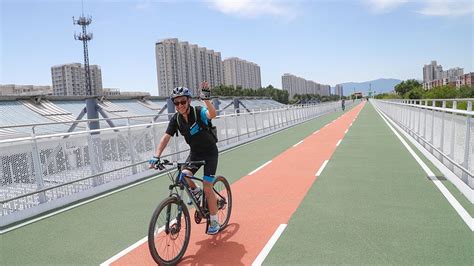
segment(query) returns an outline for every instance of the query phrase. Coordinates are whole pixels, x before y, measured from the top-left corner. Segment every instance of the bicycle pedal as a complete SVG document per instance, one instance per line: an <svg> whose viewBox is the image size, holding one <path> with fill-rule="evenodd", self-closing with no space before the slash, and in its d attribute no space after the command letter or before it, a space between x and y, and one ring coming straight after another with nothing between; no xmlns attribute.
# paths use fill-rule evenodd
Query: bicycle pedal
<svg viewBox="0 0 474 266"><path fill-rule="evenodd" d="M199 213L198 211L195 211L194 215L194 219L196 223L196 224L200 224L202 221L202 217Z"/></svg>

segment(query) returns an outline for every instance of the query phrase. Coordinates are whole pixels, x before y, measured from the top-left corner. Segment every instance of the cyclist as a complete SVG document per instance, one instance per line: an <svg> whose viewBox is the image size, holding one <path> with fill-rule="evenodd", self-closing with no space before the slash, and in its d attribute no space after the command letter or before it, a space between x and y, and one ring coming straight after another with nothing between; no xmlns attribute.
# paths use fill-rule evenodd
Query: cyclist
<svg viewBox="0 0 474 266"><path fill-rule="evenodd" d="M210 101L210 90L206 81L201 84L201 92L200 97L204 102L207 107L195 107L191 106L191 94L188 88L182 87L178 87L174 88L170 97L172 99L177 111L170 120L165 133L156 148L155 156L149 160L150 168L161 164L160 158L171 137L179 132L184 136L187 143L190 147L190 153L186 161L198 161L203 160L206 162L204 166L204 191L205 195L208 200L208 206L210 214L210 225L206 234L214 235L219 231L220 227L217 217L217 200L213 190L213 184L218 162L218 150L216 144L216 140L209 129L200 127L200 124L208 125L211 119L216 117L216 109ZM193 193L198 199L202 193L201 188L194 183L191 179L185 178ZM196 167L190 167L181 170L187 176L192 176L200 169ZM195 119L201 119L203 123Z"/></svg>
<svg viewBox="0 0 474 266"><path fill-rule="evenodd" d="M342 99L341 103L342 107L343 112L345 109L345 99Z"/></svg>

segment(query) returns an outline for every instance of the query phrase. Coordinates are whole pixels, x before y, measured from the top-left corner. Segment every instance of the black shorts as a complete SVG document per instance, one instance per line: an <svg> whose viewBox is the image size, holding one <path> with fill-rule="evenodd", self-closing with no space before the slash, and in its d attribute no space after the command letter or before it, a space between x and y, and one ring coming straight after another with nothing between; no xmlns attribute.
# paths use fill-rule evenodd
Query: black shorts
<svg viewBox="0 0 474 266"><path fill-rule="evenodd" d="M204 176L214 176L216 173L218 162L218 155L216 154L205 156L200 155L196 155L191 153L186 160L186 162L191 161L199 161L203 160L206 162L204 166ZM193 173L193 175L200 169L200 165L199 167L195 167L185 168L189 170Z"/></svg>

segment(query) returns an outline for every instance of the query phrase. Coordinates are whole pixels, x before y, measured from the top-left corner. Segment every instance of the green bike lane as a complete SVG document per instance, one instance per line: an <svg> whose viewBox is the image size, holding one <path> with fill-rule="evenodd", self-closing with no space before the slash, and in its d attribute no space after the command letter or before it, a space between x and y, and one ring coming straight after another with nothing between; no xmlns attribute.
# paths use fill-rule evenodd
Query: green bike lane
<svg viewBox="0 0 474 266"><path fill-rule="evenodd" d="M168 186L170 182L167 176L161 176L138 185L69 210L6 233L0 236L1 265L18 265L33 264L37 265L52 264L80 264L97 265L146 236L149 220L153 211L162 199L168 196ZM314 119L310 121L293 127L221 154L217 173L224 175L232 183L279 154L341 115L343 112L335 112Z"/></svg>
<svg viewBox="0 0 474 266"><path fill-rule="evenodd" d="M272 249L263 264L268 265L304 264L308 265L321 264L435 264L454 265L471 264L474 259L474 235L441 193L427 177L426 174L377 113L371 104L366 104L327 165L325 169L312 186L298 209L291 218L285 230Z"/></svg>

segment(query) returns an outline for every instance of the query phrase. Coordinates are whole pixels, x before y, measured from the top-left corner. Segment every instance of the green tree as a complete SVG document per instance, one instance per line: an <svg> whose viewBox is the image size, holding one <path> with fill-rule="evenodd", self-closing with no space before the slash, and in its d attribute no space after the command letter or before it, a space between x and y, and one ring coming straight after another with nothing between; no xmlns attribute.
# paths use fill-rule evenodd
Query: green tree
<svg viewBox="0 0 474 266"><path fill-rule="evenodd" d="M417 80L413 79L408 79L410 80L403 81L395 86L395 91L398 95L403 96L410 91L416 88L422 88L422 86Z"/></svg>
<svg viewBox="0 0 474 266"><path fill-rule="evenodd" d="M424 93L423 98L428 99L449 99L456 98L458 93L455 87L453 86L448 85L444 85L444 86L435 87L429 90Z"/></svg>
<svg viewBox="0 0 474 266"><path fill-rule="evenodd" d="M424 94L424 90L420 87L415 87L404 94L404 98L409 99L419 99L423 98Z"/></svg>
<svg viewBox="0 0 474 266"><path fill-rule="evenodd" d="M474 98L474 87L466 86L461 86L457 91L457 98Z"/></svg>

